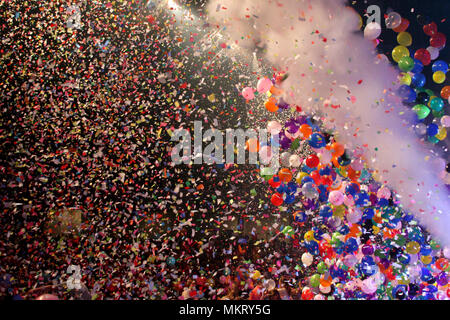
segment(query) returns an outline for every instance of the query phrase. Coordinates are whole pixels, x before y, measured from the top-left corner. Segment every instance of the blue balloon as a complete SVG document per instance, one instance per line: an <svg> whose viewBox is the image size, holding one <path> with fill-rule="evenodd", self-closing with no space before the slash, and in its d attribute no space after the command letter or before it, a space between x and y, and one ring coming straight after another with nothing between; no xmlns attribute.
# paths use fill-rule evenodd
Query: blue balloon
<svg viewBox="0 0 450 320"><path fill-rule="evenodd" d="M411 84L413 87L420 88L424 87L426 83L426 78L424 74L420 73L416 73L412 78Z"/></svg>
<svg viewBox="0 0 450 320"><path fill-rule="evenodd" d="M441 71L445 73L448 71L448 65L445 61L441 60L438 60L433 63L432 68L433 73L438 72L436 71Z"/></svg>
<svg viewBox="0 0 450 320"><path fill-rule="evenodd" d="M324 136L318 133L313 133L309 141L309 145L314 148L322 148L322 147L326 146L326 141Z"/></svg>
<svg viewBox="0 0 450 320"><path fill-rule="evenodd" d="M333 215L333 211L332 211L331 207L327 206L322 206L319 211L319 215L323 217L331 217Z"/></svg>
<svg viewBox="0 0 450 320"><path fill-rule="evenodd" d="M415 62L413 69L410 71L413 73L421 73L424 67L421 61L417 59L414 59L414 64Z"/></svg>
<svg viewBox="0 0 450 320"><path fill-rule="evenodd" d="M427 131L427 133L428 135L433 137L438 134L439 130L439 128L436 124L432 123L428 126Z"/></svg>
<svg viewBox="0 0 450 320"><path fill-rule="evenodd" d="M398 90L398 93L399 95L403 100L405 102L411 103L415 101L417 96L416 92L410 87L407 85L401 85Z"/></svg>

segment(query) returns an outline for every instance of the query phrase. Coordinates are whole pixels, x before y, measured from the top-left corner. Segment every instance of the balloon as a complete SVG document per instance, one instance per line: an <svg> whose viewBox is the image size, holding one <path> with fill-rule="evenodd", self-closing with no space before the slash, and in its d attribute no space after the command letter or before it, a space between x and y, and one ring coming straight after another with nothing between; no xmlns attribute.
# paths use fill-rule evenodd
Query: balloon
<svg viewBox="0 0 450 320"><path fill-rule="evenodd" d="M435 111L440 111L442 110L444 106L444 101L440 98L436 97L432 99L431 98L430 104L430 108Z"/></svg>
<svg viewBox="0 0 450 320"><path fill-rule="evenodd" d="M401 73L400 83L403 85L409 85L407 86L411 85L412 78L410 74L405 72L403 73Z"/></svg>
<svg viewBox="0 0 450 320"><path fill-rule="evenodd" d="M331 191L329 195L328 201L332 204L336 206L343 204L344 200L344 196L341 191L335 190L333 191Z"/></svg>
<svg viewBox="0 0 450 320"><path fill-rule="evenodd" d="M448 71L448 64L444 61L442 60L438 60L433 63L432 68L433 73L439 71L441 71L445 73Z"/></svg>
<svg viewBox="0 0 450 320"><path fill-rule="evenodd" d="M398 65L401 70L405 72L411 71L414 67L414 61L411 57L407 56L403 56L398 62Z"/></svg>
<svg viewBox="0 0 450 320"><path fill-rule="evenodd" d="M421 73L423 71L423 67L424 67L421 61L417 59L414 59L414 67L411 71L411 72L416 73Z"/></svg>
<svg viewBox="0 0 450 320"><path fill-rule="evenodd" d="M429 108L424 105L418 104L413 107L413 109L416 113L419 119L420 120L425 119L429 114L431 112Z"/></svg>
<svg viewBox="0 0 450 320"><path fill-rule="evenodd" d="M344 154L345 150L345 147L341 144L336 142L332 144L333 156L338 157L342 156Z"/></svg>
<svg viewBox="0 0 450 320"><path fill-rule="evenodd" d="M251 153L255 153L259 152L260 146L259 147L259 142L257 138L250 138L246 143L246 149Z"/></svg>
<svg viewBox="0 0 450 320"><path fill-rule="evenodd" d="M392 29L399 27L401 24L402 18L399 13L394 12L390 12L387 17L386 16L385 23L387 28Z"/></svg>
<svg viewBox="0 0 450 320"><path fill-rule="evenodd" d="M318 166L320 162L319 158L314 154L308 156L306 160L306 165L311 168L314 168Z"/></svg>
<svg viewBox="0 0 450 320"><path fill-rule="evenodd" d="M445 127L441 127L438 132L435 137L440 141L446 140L445 139L447 136L447 132Z"/></svg>
<svg viewBox="0 0 450 320"><path fill-rule="evenodd" d="M301 190L303 195L307 198L310 199L314 199L318 197L319 195L314 183L312 182L308 182L303 185Z"/></svg>
<svg viewBox="0 0 450 320"><path fill-rule="evenodd" d="M418 60L425 66L429 65L431 62L431 56L430 52L426 49L419 49L415 52L414 57L414 58Z"/></svg>
<svg viewBox="0 0 450 320"><path fill-rule="evenodd" d="M420 250L420 244L418 242L414 241L411 241L407 243L406 248L406 252L410 254L417 254Z"/></svg>
<svg viewBox="0 0 450 320"><path fill-rule="evenodd" d="M442 98L447 100L448 99L450 98L450 86L446 86L442 88L440 93Z"/></svg>
<svg viewBox="0 0 450 320"><path fill-rule="evenodd" d="M416 73L412 78L412 79L411 83L413 87L420 88L422 88L426 83L426 76L421 73Z"/></svg>
<svg viewBox="0 0 450 320"><path fill-rule="evenodd" d="M429 125L427 129L427 134L432 137L436 135L438 133L439 129L439 128L435 123L434 125L433 123Z"/></svg>
<svg viewBox="0 0 450 320"><path fill-rule="evenodd" d="M277 111L279 107L276 104L276 99L274 97L270 97L266 103L265 102L265 107L268 111L272 112L276 112Z"/></svg>
<svg viewBox="0 0 450 320"><path fill-rule="evenodd" d="M257 84L257 91L260 93L265 93L268 91L269 91L273 84L271 80L265 77L261 79L260 79Z"/></svg>
<svg viewBox="0 0 450 320"><path fill-rule="evenodd" d="M294 154L289 157L289 162L290 166L295 167L299 167L301 164L301 159L298 155Z"/></svg>
<svg viewBox="0 0 450 320"><path fill-rule="evenodd" d="M409 51L405 46L398 45L400 46L397 46L393 49L392 54L393 60L398 63L402 57L411 55L410 54ZM416 57L417 59L422 60L420 59ZM423 61L422 62L423 64ZM425 63L424 64L425 66Z"/></svg>
<svg viewBox="0 0 450 320"><path fill-rule="evenodd" d="M319 287L320 283L320 274L314 274L310 279L310 283L311 287L315 287L315 288Z"/></svg>
<svg viewBox="0 0 450 320"><path fill-rule="evenodd" d="M281 181L287 183L292 180L292 172L287 168L283 168L279 171L278 175Z"/></svg>
<svg viewBox="0 0 450 320"><path fill-rule="evenodd" d="M425 34L431 37L437 33L437 26L435 22L430 22L432 23L423 26L423 30Z"/></svg>
<svg viewBox="0 0 450 320"><path fill-rule="evenodd" d="M449 127L450 127L450 116L446 115L442 117L441 120L441 125L446 128Z"/></svg>
<svg viewBox="0 0 450 320"><path fill-rule="evenodd" d="M441 48L445 46L446 42L446 38L445 34L437 32L431 37L430 41L430 45L435 48Z"/></svg>
<svg viewBox="0 0 450 320"><path fill-rule="evenodd" d="M311 135L312 134L312 130L310 126L307 124L302 124L299 129L302 134L304 139L308 139Z"/></svg>
<svg viewBox="0 0 450 320"><path fill-rule="evenodd" d="M381 199L389 199L391 196L391 191L386 186L382 186L377 192L377 197Z"/></svg>
<svg viewBox="0 0 450 320"><path fill-rule="evenodd" d="M445 73L441 71L436 71L438 72L434 72L432 77L434 82L438 84L439 84L443 83L446 79L446 77Z"/></svg>
<svg viewBox="0 0 450 320"><path fill-rule="evenodd" d="M326 146L326 141L324 136L318 133L313 133L310 138L310 139L309 143L311 147L316 148L321 148Z"/></svg>
<svg viewBox="0 0 450 320"><path fill-rule="evenodd" d="M274 290L276 286L276 284L274 280L270 279L265 283L266 290L267 289L269 291Z"/></svg>
<svg viewBox="0 0 450 320"><path fill-rule="evenodd" d="M273 120L268 122L267 127L268 131L273 135L279 134L282 128L282 125L277 121Z"/></svg>
<svg viewBox="0 0 450 320"><path fill-rule="evenodd" d="M254 99L255 95L254 97L254 92L252 88L248 87L247 87L243 89L242 93L243 97L247 100L251 100Z"/></svg>
<svg viewBox="0 0 450 320"><path fill-rule="evenodd" d="M406 47L411 45L412 43L412 37L410 33L406 32L400 32L397 36L397 42L401 45Z"/></svg>
<svg viewBox="0 0 450 320"><path fill-rule="evenodd" d="M434 60L438 58L439 56L439 49L431 46L430 46L425 49L429 52L430 56L430 60Z"/></svg>
<svg viewBox="0 0 450 320"><path fill-rule="evenodd" d="M303 265L307 267L311 265L313 261L313 257L310 253L306 252L304 253L303 253L301 257L301 262L302 260Z"/></svg>
<svg viewBox="0 0 450 320"><path fill-rule="evenodd" d="M410 23L408 19L402 17L401 20L401 22L399 26L395 28L393 28L393 31L398 33L406 31L408 28Z"/></svg>
<svg viewBox="0 0 450 320"><path fill-rule="evenodd" d="M403 100L405 102L411 103L415 101L416 99L416 93L410 86L406 85L401 85L397 91L399 95Z"/></svg>
<svg viewBox="0 0 450 320"><path fill-rule="evenodd" d="M282 195L278 193L274 193L276 194L273 194L271 200L272 204L276 206L280 206L282 205L284 201Z"/></svg>
<svg viewBox="0 0 450 320"><path fill-rule="evenodd" d="M381 27L378 23L374 22L372 22L367 24L364 30L364 37L369 40L373 40L377 38L378 38L381 33Z"/></svg>

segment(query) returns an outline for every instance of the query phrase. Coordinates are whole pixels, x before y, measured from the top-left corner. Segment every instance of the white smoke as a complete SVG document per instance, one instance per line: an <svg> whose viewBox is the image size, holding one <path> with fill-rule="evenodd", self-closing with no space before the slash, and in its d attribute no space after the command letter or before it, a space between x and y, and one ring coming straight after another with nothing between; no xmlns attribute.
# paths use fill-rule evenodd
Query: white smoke
<svg viewBox="0 0 450 320"><path fill-rule="evenodd" d="M208 6L209 22L225 28L224 34L229 37L229 41L253 52L257 48L263 48L266 60L274 67L289 72L289 78L283 83L284 99L289 103L300 105L309 115L319 115L325 127L332 129L338 140L351 150L364 150L363 155L378 181L388 185L397 193L404 209L414 214L417 220L421 223L445 245L450 245L450 201L445 186L439 178L442 168L430 147L420 144L410 124L413 115L395 95L399 72L385 59L381 59L376 54L373 43L363 38L362 33L358 32L359 18L353 9L346 7L344 0L212 0Z"/></svg>

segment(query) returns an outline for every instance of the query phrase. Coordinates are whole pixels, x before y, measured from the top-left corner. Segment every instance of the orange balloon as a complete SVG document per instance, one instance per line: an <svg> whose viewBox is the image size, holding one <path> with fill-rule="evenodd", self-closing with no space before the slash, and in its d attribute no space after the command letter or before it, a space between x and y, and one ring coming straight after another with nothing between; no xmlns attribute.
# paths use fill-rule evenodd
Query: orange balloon
<svg viewBox="0 0 450 320"><path fill-rule="evenodd" d="M446 86L442 88L441 92L441 96L442 98L447 100L448 98L449 100L450 94L450 86Z"/></svg>
<svg viewBox="0 0 450 320"><path fill-rule="evenodd" d="M334 156L337 158L343 155L345 151L345 147L341 144L336 142L332 144L333 153L333 157Z"/></svg>
<svg viewBox="0 0 450 320"><path fill-rule="evenodd" d="M260 145L259 147L259 141L255 138L250 138L252 139L248 139L246 143L246 148L249 152L254 153L259 152Z"/></svg>
<svg viewBox="0 0 450 320"><path fill-rule="evenodd" d="M311 135L312 134L312 130L310 126L308 124L305 124L301 125L299 129L300 131L303 135L304 139L308 139Z"/></svg>
<svg viewBox="0 0 450 320"><path fill-rule="evenodd" d="M398 33L406 31L408 28L410 23L409 20L403 17L402 16L401 24L397 27L393 29L393 31Z"/></svg>
<svg viewBox="0 0 450 320"><path fill-rule="evenodd" d="M331 276L328 274L325 274L321 275L320 279L320 283L323 287L327 287L331 286L333 280Z"/></svg>
<svg viewBox="0 0 450 320"><path fill-rule="evenodd" d="M280 168L278 175L281 181L284 181L282 182L287 183L291 181L292 179L292 172L287 168L282 168L281 170Z"/></svg>
<svg viewBox="0 0 450 320"><path fill-rule="evenodd" d="M265 104L266 109L271 112L276 112L278 110L278 106L276 104L276 99L274 97L270 97L268 101Z"/></svg>
<svg viewBox="0 0 450 320"><path fill-rule="evenodd" d="M361 172L355 170L349 166L348 165L347 170L348 176L349 178L352 182L356 182L360 176L361 174Z"/></svg>

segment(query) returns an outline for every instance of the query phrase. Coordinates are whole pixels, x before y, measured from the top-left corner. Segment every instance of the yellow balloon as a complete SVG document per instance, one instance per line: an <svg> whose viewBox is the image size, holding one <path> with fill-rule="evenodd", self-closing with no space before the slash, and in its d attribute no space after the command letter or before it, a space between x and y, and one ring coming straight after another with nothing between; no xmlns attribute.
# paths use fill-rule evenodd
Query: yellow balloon
<svg viewBox="0 0 450 320"><path fill-rule="evenodd" d="M437 135L435 136L438 140L443 141L447 136L447 132L445 127L440 127L440 128Z"/></svg>
<svg viewBox="0 0 450 320"><path fill-rule="evenodd" d="M445 73L441 71L436 71L438 72L433 73L433 81L438 84L440 84L444 82L446 78L446 77Z"/></svg>
<svg viewBox="0 0 450 320"><path fill-rule="evenodd" d="M406 252L410 254L415 254L419 252L421 248L419 243L415 241L410 241L412 242L407 243L406 248Z"/></svg>
<svg viewBox="0 0 450 320"><path fill-rule="evenodd" d="M421 259L422 262L426 265L430 264L432 261L432 257L430 256L422 256Z"/></svg>
<svg viewBox="0 0 450 320"><path fill-rule="evenodd" d="M359 22L358 29L361 29L363 24L363 20L361 16L359 15L358 14Z"/></svg>
<svg viewBox="0 0 450 320"><path fill-rule="evenodd" d="M410 54L409 51L405 46L398 45L400 46L397 46L393 49L392 54L393 59L395 62L399 62L402 57L411 55Z"/></svg>
<svg viewBox="0 0 450 320"><path fill-rule="evenodd" d="M306 232L304 236L304 239L307 241L311 241L315 240L314 237L314 232L311 230L310 230Z"/></svg>
<svg viewBox="0 0 450 320"><path fill-rule="evenodd" d="M305 172L299 172L299 173L296 178L296 182L299 184L301 184L303 178L309 175Z"/></svg>
<svg viewBox="0 0 450 320"><path fill-rule="evenodd" d="M345 214L346 209L344 205L340 205L338 206L334 206L332 207L333 211L333 216L340 217L338 218L343 218Z"/></svg>
<svg viewBox="0 0 450 320"><path fill-rule="evenodd" d="M400 79L400 83L404 85L408 85L409 86L411 84L412 78L410 75L411 74L406 73L402 73L402 77Z"/></svg>
<svg viewBox="0 0 450 320"><path fill-rule="evenodd" d="M261 273L257 270L255 270L252 276L252 279L255 280L259 279L261 277Z"/></svg>
<svg viewBox="0 0 450 320"><path fill-rule="evenodd" d="M405 46L406 47L411 45L412 43L412 37L410 33L406 32L400 32L397 36L397 41L401 46Z"/></svg>

